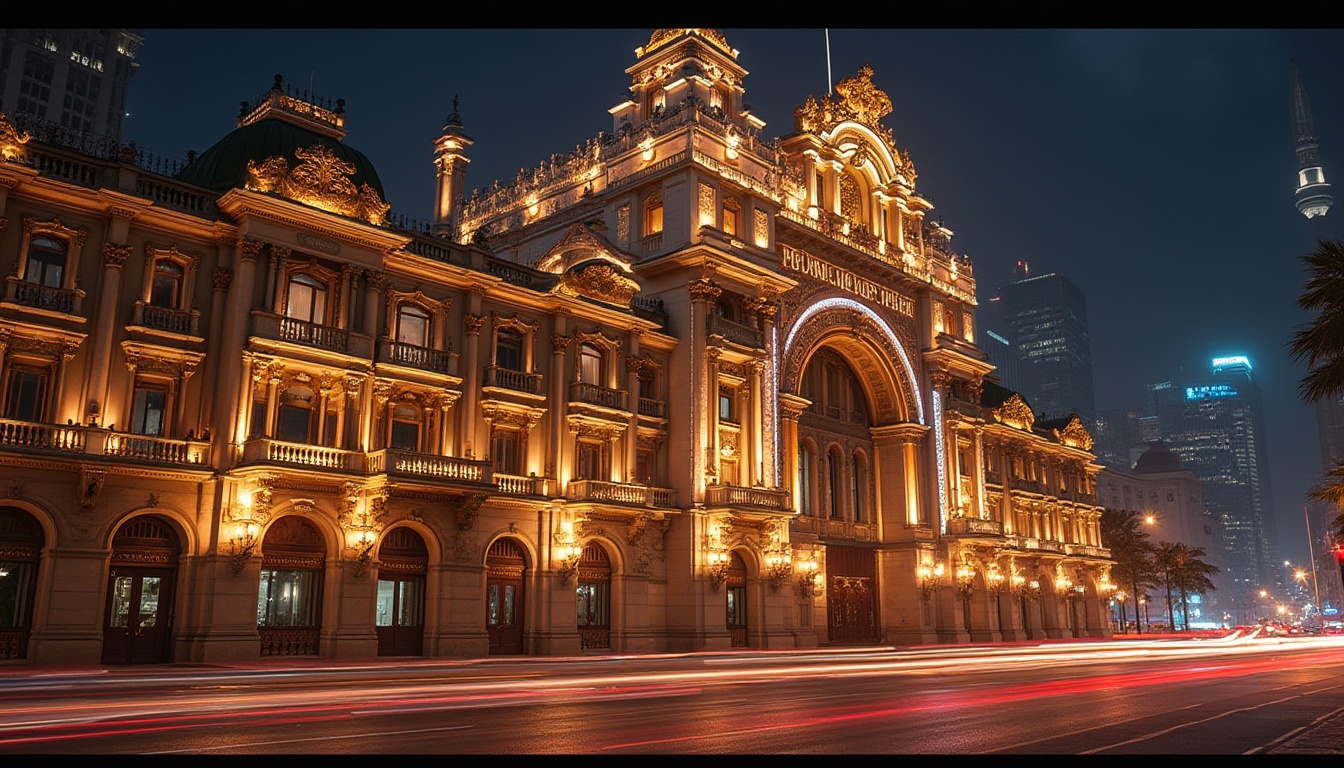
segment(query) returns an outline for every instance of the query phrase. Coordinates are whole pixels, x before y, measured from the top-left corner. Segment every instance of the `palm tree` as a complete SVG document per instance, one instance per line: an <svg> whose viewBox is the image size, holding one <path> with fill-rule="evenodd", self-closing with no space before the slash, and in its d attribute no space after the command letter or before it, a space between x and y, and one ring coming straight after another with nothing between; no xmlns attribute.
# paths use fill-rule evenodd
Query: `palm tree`
<svg viewBox="0 0 1344 768"><path fill-rule="evenodd" d="M1297 301L1299 308L1315 314L1315 319L1294 332L1289 347L1290 353L1299 360L1305 359L1309 371L1299 382L1298 393L1305 402L1312 403L1344 392L1344 241L1321 239L1312 253L1303 257L1309 276ZM1330 526L1337 541L1344 535L1344 479L1344 463L1330 469L1318 484L1309 493L1310 498L1335 503L1337 513Z"/></svg>
<svg viewBox="0 0 1344 768"><path fill-rule="evenodd" d="M1169 629L1175 631L1173 590L1178 590L1176 584L1178 580L1177 571L1177 563L1179 556L1176 550L1177 544L1166 542L1161 542L1153 559L1157 584L1165 590Z"/></svg>
<svg viewBox="0 0 1344 768"><path fill-rule="evenodd" d="M1188 598L1190 594L1206 594L1216 589L1211 577L1220 572L1219 568L1202 560L1208 553L1201 547L1177 543L1175 550L1176 574L1177 574L1176 585L1180 592L1184 627L1189 628L1188 611Z"/></svg>
<svg viewBox="0 0 1344 768"><path fill-rule="evenodd" d="M1100 522L1101 544L1110 549L1116 583L1131 587L1136 617L1136 628L1142 633L1142 620L1139 608L1139 598L1144 595L1147 587L1152 586L1152 559L1156 549L1148 540L1148 533L1142 528L1142 516L1136 511L1103 509ZM1126 620L1124 602L1121 602L1121 622L1123 627Z"/></svg>

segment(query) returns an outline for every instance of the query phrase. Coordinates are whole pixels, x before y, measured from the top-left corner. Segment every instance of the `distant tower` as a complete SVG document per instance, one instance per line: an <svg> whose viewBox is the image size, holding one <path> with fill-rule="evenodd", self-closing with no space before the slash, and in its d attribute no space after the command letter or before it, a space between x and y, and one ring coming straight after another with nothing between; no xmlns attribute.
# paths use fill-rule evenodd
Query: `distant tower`
<svg viewBox="0 0 1344 768"><path fill-rule="evenodd" d="M30 130L45 125L120 141L130 80L137 70L135 55L144 40L138 29L81 29L35 28L0 30L0 109L21 127Z"/></svg>
<svg viewBox="0 0 1344 768"><path fill-rule="evenodd" d="M465 190L465 177L467 164L471 161L464 153L475 141L463 133L461 119L458 113L458 97L454 96L452 113L448 116L441 135L435 142L435 163L437 171L437 187L434 225L437 233L457 239L462 233L457 232L461 214L460 208Z"/></svg>
<svg viewBox="0 0 1344 768"><path fill-rule="evenodd" d="M1298 162L1298 174L1295 191L1296 208L1311 222L1314 238L1321 239L1325 234L1325 223L1327 214L1333 202L1331 186L1326 182L1308 98L1294 59L1291 74L1291 119L1295 150Z"/></svg>

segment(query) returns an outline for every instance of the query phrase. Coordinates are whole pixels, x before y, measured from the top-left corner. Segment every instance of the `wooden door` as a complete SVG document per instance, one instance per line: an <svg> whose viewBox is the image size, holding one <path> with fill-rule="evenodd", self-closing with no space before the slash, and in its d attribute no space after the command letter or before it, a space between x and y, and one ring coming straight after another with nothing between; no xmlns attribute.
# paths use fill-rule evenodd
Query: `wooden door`
<svg viewBox="0 0 1344 768"><path fill-rule="evenodd" d="M170 662L176 566L180 551L180 540L167 519L150 515L133 518L120 527L113 539L103 630L102 662L106 664L146 664Z"/></svg>
<svg viewBox="0 0 1344 768"><path fill-rule="evenodd" d="M379 656L418 656L423 654L426 573L428 564L428 549L420 535L408 527L400 526L390 530L383 539L378 551L379 573L376 606L376 628Z"/></svg>
<svg viewBox="0 0 1344 768"><path fill-rule="evenodd" d="M525 562L521 546L511 539L500 539L492 545L487 556L486 626L489 639L489 655L520 654L524 652L523 641L524 631L523 616L524 600L523 577Z"/></svg>

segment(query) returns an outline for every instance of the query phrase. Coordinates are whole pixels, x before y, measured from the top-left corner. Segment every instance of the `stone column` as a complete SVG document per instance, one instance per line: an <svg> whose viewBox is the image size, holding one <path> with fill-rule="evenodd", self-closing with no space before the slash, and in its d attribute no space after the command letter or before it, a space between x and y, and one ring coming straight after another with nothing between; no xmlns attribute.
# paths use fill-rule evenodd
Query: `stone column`
<svg viewBox="0 0 1344 768"><path fill-rule="evenodd" d="M218 378L220 366L218 359L220 348L221 329L229 287L233 276L232 271L224 267L217 267L212 270L212 281L213 289L209 313L209 337L207 341L207 355L205 359L204 380L208 382L215 382ZM200 423L207 425L212 423L214 402L203 392L201 399Z"/></svg>
<svg viewBox="0 0 1344 768"><path fill-rule="evenodd" d="M568 381L566 362L566 351L573 339L565 335L567 328L567 313L558 311L554 319L554 332L551 336L552 356L550 367L550 404L547 451L543 465L547 476L555 479L562 487L574 473L571 467L569 472L564 471L567 467L564 435L569 434L565 423L568 410L566 388Z"/></svg>
<svg viewBox="0 0 1344 768"><path fill-rule="evenodd" d="M222 471L232 466L243 442L247 439L247 422L251 408L251 397L239 398L240 388L251 372L244 366L243 353L252 310L251 299L255 281L257 257L263 246L260 241L245 239L225 242L234 246L234 268L219 336L220 344L212 353L218 359L212 413L214 434L213 460Z"/></svg>
<svg viewBox="0 0 1344 768"><path fill-rule="evenodd" d="M463 406L459 411L459 446L464 458L472 459L476 458L475 443L475 428L479 405L482 370L478 361L480 334L484 319L481 315L466 313L462 320L466 335L465 340L463 380L464 384Z"/></svg>
<svg viewBox="0 0 1344 768"><path fill-rule="evenodd" d="M639 375L643 362L639 355L639 338L642 332L638 329L631 329L629 347L626 358L626 387L630 415L625 432L626 436L624 482L629 483L637 483L642 481L636 476L638 453Z"/></svg>
<svg viewBox="0 0 1344 768"><path fill-rule="evenodd" d="M266 290L267 299L265 304L272 313L284 316L287 299L287 286L283 283L291 250L282 246L271 245Z"/></svg>
<svg viewBox="0 0 1344 768"><path fill-rule="evenodd" d="M379 311L382 306L380 295L387 282L384 273L368 269L364 274L365 280L365 300L363 320L361 331L371 337L377 338L377 320Z"/></svg>
<svg viewBox="0 0 1344 768"><path fill-rule="evenodd" d="M692 416L700 423L693 423L693 444L697 447L692 458L693 498L698 498L702 485L710 475L717 477L717 445L710 446L710 441L717 442L717 419L718 407L717 372L713 378L708 377L708 367L697 364L708 356L708 340L706 334L710 309L722 291L709 279L701 278L687 284L691 300L691 315L692 343L689 352L689 365L694 373L692 377L692 402L699 403ZM698 446L707 446L704 452L698 450Z"/></svg>
<svg viewBox="0 0 1344 768"><path fill-rule="evenodd" d="M91 379L83 410L85 423L97 422L106 423L105 409L107 402L111 354L117 324L116 315L119 303L120 284L125 260L131 253L131 246L107 242L102 247L103 266L92 356L90 363ZM129 424L133 418L128 411L121 416L122 424Z"/></svg>
<svg viewBox="0 0 1344 768"><path fill-rule="evenodd" d="M749 484L753 486L762 486L764 482L763 434L765 430L765 403L763 402L761 380L765 362L759 358L749 363L750 371L748 398L750 405L748 412L752 421L750 433L744 443L750 446Z"/></svg>

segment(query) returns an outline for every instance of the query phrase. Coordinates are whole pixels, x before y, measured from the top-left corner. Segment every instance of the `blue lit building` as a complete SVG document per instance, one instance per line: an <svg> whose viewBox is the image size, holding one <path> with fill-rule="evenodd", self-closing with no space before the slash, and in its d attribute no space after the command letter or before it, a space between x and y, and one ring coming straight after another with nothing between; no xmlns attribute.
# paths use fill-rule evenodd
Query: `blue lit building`
<svg viewBox="0 0 1344 768"><path fill-rule="evenodd" d="M1279 583L1279 569L1273 566L1277 559L1277 535L1268 468L1265 426L1260 391L1248 358L1240 355L1213 358L1209 376L1175 385L1169 382L1150 387L1150 409L1157 419L1159 433L1183 466L1196 473L1203 485L1203 500L1212 514L1222 522L1224 558L1229 584L1248 588Z"/></svg>

